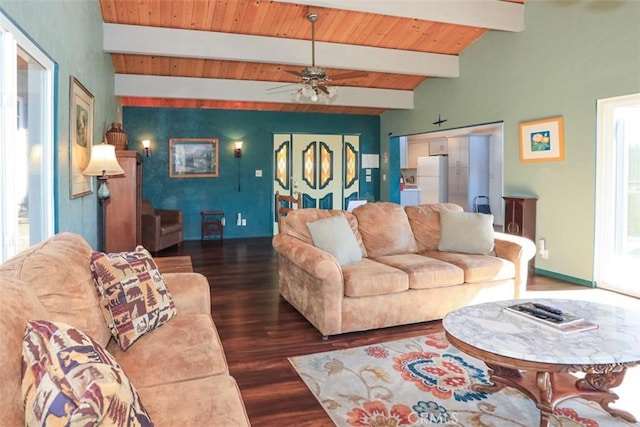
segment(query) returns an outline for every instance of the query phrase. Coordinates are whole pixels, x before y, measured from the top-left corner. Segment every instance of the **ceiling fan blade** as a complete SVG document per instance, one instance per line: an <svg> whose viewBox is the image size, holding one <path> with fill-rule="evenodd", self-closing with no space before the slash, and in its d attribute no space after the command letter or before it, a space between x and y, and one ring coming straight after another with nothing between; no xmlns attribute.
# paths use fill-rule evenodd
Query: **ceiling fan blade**
<svg viewBox="0 0 640 427"><path fill-rule="evenodd" d="M291 86L299 85L301 83L290 83L286 84L273 87L266 89L268 91L272 91L284 88Z"/></svg>
<svg viewBox="0 0 640 427"><path fill-rule="evenodd" d="M304 75L300 72L292 70L285 70L286 72L294 75L300 77L304 77Z"/></svg>
<svg viewBox="0 0 640 427"><path fill-rule="evenodd" d="M318 84L316 87L321 91L326 94L329 95L329 92L327 88L322 84Z"/></svg>
<svg viewBox="0 0 640 427"><path fill-rule="evenodd" d="M347 79L363 77L365 77L369 74L367 72L359 71L354 71L350 72L339 74L330 78L334 81L336 80Z"/></svg>

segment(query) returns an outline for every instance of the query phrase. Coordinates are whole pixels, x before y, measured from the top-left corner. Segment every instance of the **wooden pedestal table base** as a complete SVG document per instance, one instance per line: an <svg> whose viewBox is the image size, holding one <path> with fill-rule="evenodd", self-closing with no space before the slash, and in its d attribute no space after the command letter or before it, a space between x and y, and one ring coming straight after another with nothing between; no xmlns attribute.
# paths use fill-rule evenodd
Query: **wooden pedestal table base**
<svg viewBox="0 0 640 427"><path fill-rule="evenodd" d="M547 427L557 404L567 399L579 397L598 403L608 414L632 422L636 421L632 414L609 406L619 398L611 389L621 385L628 367L640 365L640 313L625 308L581 300L549 299L530 299L529 301L554 307L565 313L573 314L595 323L599 328L574 333L564 334L540 323L509 312L505 308L527 299L490 302L466 306L445 315L442 323L449 342L460 350L486 363L489 368L492 385L474 388L488 392L496 391L506 386L518 389L535 402L541 413L540 426Z"/></svg>
<svg viewBox="0 0 640 427"><path fill-rule="evenodd" d="M633 415L623 410L612 408L609 405L618 399L618 395L610 391L610 389L619 386L624 378L627 367L620 365L609 365L560 367L560 371L524 371L508 368L498 365L488 363L490 378L493 385L473 384L473 390L491 393L501 390L504 386L516 388L533 400L540 411L540 427L549 427L549 420L557 404L567 399L578 397L596 402L606 411L615 417L619 417L631 423L635 423L636 419ZM586 372L585 378L578 379L567 372ZM559 365L555 365L549 368L557 368Z"/></svg>

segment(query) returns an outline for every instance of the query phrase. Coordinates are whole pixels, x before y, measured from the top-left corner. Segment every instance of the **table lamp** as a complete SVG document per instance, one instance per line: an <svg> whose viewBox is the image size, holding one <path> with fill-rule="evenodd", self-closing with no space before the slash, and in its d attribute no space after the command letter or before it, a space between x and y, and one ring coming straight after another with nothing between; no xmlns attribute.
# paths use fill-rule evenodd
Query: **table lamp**
<svg viewBox="0 0 640 427"><path fill-rule="evenodd" d="M115 153L115 146L103 142L92 146L90 160L88 166L83 172L84 175L93 176L97 176L100 183L96 194L101 207L102 215L100 242L101 250L104 250L105 208L105 200L110 197L109 189L107 184L108 176L125 174L118 162Z"/></svg>

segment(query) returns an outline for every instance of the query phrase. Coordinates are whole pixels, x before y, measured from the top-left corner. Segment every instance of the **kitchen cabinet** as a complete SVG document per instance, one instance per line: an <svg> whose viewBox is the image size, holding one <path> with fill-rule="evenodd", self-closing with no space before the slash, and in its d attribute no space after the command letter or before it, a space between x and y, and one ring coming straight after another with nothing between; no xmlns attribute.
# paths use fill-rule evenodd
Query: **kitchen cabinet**
<svg viewBox="0 0 640 427"><path fill-rule="evenodd" d="M420 197L421 193L420 189L411 188L413 189L406 189L401 192L400 202L401 206L414 206L420 204Z"/></svg>
<svg viewBox="0 0 640 427"><path fill-rule="evenodd" d="M474 201L476 197L489 195L489 137L484 135L471 135L463 137L449 138L448 175L448 201L459 205L466 211L470 212L474 211Z"/></svg>
<svg viewBox="0 0 640 427"><path fill-rule="evenodd" d="M408 168L408 138L405 136L399 138L400 163L400 169L404 169Z"/></svg>
<svg viewBox="0 0 640 427"><path fill-rule="evenodd" d="M441 139L443 140L433 141L429 143L429 154L430 156L439 155L447 155L449 150L448 149L448 140L446 139Z"/></svg>
<svg viewBox="0 0 640 427"><path fill-rule="evenodd" d="M418 162L418 157L429 156L429 142L421 142L419 143L408 143L408 165L407 165L409 169L416 169Z"/></svg>
<svg viewBox="0 0 640 427"><path fill-rule="evenodd" d="M136 151L116 150L116 155L118 162L124 171L124 174L109 177L108 182L110 196L105 205L105 219L104 238L105 252L114 252L133 251L137 245L142 244L141 233L142 186L142 156Z"/></svg>
<svg viewBox="0 0 640 427"><path fill-rule="evenodd" d="M463 168L468 167L469 163L469 142L470 136L466 136L462 137L448 138L449 160L449 167L459 167Z"/></svg>

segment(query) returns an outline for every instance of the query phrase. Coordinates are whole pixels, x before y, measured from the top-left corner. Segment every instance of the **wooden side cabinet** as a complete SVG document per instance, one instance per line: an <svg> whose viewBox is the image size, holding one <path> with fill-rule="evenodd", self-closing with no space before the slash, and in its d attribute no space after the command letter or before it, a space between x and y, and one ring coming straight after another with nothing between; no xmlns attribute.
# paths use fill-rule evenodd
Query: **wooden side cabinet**
<svg viewBox="0 0 640 427"><path fill-rule="evenodd" d="M133 251L137 245L141 244L142 171L142 156L136 151L116 150L116 156L120 166L124 169L124 174L109 177L108 182L111 197L106 201L105 212L105 223L104 238L105 252L112 252Z"/></svg>
<svg viewBox="0 0 640 427"><path fill-rule="evenodd" d="M505 219L504 232L514 235L522 236L531 239L535 245L536 239L536 208L537 198L530 196L504 196L503 199L505 202ZM529 262L529 273L533 273L535 265L534 261L535 257Z"/></svg>

